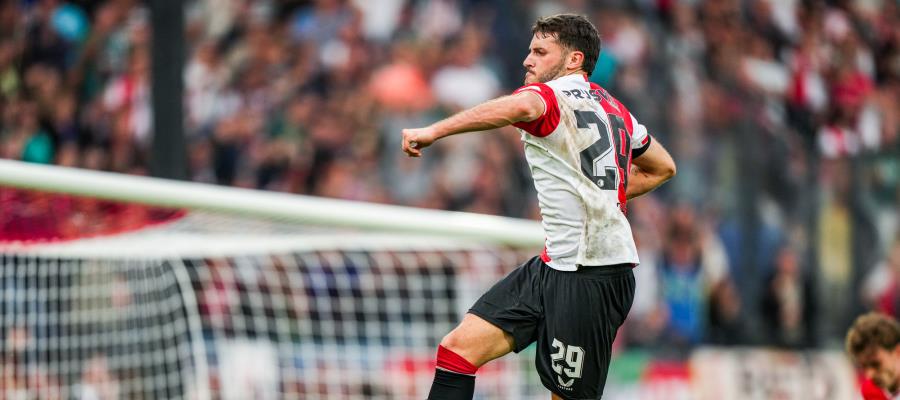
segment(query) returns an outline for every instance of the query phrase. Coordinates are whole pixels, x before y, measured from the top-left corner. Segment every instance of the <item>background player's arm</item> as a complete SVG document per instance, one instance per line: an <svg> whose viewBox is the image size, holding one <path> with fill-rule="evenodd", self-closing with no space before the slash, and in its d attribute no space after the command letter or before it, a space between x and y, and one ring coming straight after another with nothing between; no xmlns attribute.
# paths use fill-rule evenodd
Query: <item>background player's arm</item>
<svg viewBox="0 0 900 400"><path fill-rule="evenodd" d="M676 167L674 161L662 145L657 140L651 140L649 147L643 154L632 160L632 165L628 180L628 184L626 190L626 195L628 199L640 196L651 191L665 182L674 176L676 172Z"/></svg>
<svg viewBox="0 0 900 400"><path fill-rule="evenodd" d="M430 145L435 141L441 138L459 133L488 130L510 125L519 122L529 122L538 118L545 112L545 104L538 94L531 91L525 91L515 94L498 98L460 112L450 117L424 128L403 130L402 149L408 155L414 157L421 157L421 149ZM413 142L417 143L414 149L409 144Z"/></svg>

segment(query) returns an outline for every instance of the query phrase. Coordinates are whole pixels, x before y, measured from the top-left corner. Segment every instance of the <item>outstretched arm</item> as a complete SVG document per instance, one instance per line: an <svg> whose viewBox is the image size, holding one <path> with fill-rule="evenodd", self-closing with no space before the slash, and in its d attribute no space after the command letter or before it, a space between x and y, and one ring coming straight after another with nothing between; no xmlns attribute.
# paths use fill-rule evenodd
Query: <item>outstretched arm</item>
<svg viewBox="0 0 900 400"><path fill-rule="evenodd" d="M651 191L673 177L676 172L676 167L674 161L664 147L655 140L651 140L649 147L643 154L633 159L626 190L627 199L631 199L642 195Z"/></svg>
<svg viewBox="0 0 900 400"><path fill-rule="evenodd" d="M498 98L460 112L452 116L424 128L402 130L402 147L404 152L411 157L421 157L421 150L441 138L460 133L493 129L513 124L519 122L528 122L537 119L544 113L545 105L539 95L532 91L526 90L515 94Z"/></svg>

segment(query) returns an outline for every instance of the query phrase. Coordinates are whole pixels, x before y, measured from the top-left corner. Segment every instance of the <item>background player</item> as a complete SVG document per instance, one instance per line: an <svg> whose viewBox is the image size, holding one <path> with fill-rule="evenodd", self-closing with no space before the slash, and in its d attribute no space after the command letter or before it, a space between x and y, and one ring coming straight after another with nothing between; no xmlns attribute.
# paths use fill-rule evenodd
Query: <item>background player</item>
<svg viewBox="0 0 900 400"><path fill-rule="evenodd" d="M872 312L858 317L849 330L846 337L846 350L854 361L863 371L865 378L861 386L863 398L869 400L895 399L900 398L900 324L894 319L884 314Z"/></svg>
<svg viewBox="0 0 900 400"><path fill-rule="evenodd" d="M605 383L612 343L631 306L634 294L634 277L631 270L639 261L625 211L626 200L653 190L675 174L675 165L670 155L647 132L618 100L587 79L597 60L601 45L597 29L583 16L564 14L540 19L532 28L533 36L524 64L526 85L507 96L476 106L425 128L403 130L402 148L411 157L420 157L424 148L441 138L458 133L486 130L512 125L520 129L538 197L546 239L544 251L508 275L478 300L457 328L443 339L437 353L437 370L429 399L471 399L474 391L474 376L480 366L511 351L518 352L537 340L536 365L543 384L554 394L554 398L601 398Z"/></svg>

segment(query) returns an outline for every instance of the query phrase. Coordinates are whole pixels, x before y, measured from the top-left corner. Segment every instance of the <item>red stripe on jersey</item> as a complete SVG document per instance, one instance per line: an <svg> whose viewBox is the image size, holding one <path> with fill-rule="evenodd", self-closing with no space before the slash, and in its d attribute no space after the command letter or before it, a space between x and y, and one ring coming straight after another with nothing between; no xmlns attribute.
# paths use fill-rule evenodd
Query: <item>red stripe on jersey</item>
<svg viewBox="0 0 900 400"><path fill-rule="evenodd" d="M628 135L633 135L633 124L630 112L627 109L618 99L613 99L618 105L620 110L622 110L623 117L627 131Z"/></svg>
<svg viewBox="0 0 900 400"><path fill-rule="evenodd" d="M601 97L600 103L606 113L619 116L626 120L622 115L623 110ZM625 177L628 172L630 172L631 158L631 152L629 148L627 152L623 151L622 154L628 154L628 163L624 166L620 165L617 157L613 157L620 177ZM618 198L622 211L625 212L625 207L627 200L626 189L624 179L620 179L618 190L617 189ZM630 133L626 132L615 132L612 134L628 134L630 137ZM623 144L626 141L622 140Z"/></svg>
<svg viewBox="0 0 900 400"><path fill-rule="evenodd" d="M535 120L527 122L517 122L512 125L538 137L545 137L551 134L558 127L560 120L560 110L556 96L552 88L545 84L541 83L534 83L522 87L516 90L514 94L520 93L524 91L531 91L541 96L545 104L545 110L543 114Z"/></svg>
<svg viewBox="0 0 900 400"><path fill-rule="evenodd" d="M860 387L862 398L865 400L890 400L890 399L883 389L877 386L870 380L864 377L860 378Z"/></svg>
<svg viewBox="0 0 900 400"><path fill-rule="evenodd" d="M601 87L595 83L591 83L591 89L600 90L604 92L605 96L600 96L600 104L607 114L620 116L625 124L625 128L626 132L613 132L613 135L619 135L621 140L620 143L625 143L623 135L627 135L631 138L631 132L627 130L631 129L631 116L622 104L608 93ZM627 149L623 148L621 154L628 154L628 161L623 165L619 165L619 157L612 157L616 164L616 167L619 171L619 176L623 178L619 180L619 186L617 192L619 201L619 205L624 213L626 209L625 205L628 201L624 179L631 170L631 149Z"/></svg>
<svg viewBox="0 0 900 400"><path fill-rule="evenodd" d="M547 249L545 245L540 255L541 260L545 263L548 263L553 260L551 258L547 253Z"/></svg>
<svg viewBox="0 0 900 400"><path fill-rule="evenodd" d="M619 100L614 98L599 85L593 82L590 82L590 88L593 90L599 90L604 92L606 96L601 97L601 104L607 102L604 97L608 97L613 103L611 105L615 108L615 112L611 111L604 105L604 108L607 113L612 113L620 116L623 120L628 134L633 136L633 124L630 113L627 109Z"/></svg>

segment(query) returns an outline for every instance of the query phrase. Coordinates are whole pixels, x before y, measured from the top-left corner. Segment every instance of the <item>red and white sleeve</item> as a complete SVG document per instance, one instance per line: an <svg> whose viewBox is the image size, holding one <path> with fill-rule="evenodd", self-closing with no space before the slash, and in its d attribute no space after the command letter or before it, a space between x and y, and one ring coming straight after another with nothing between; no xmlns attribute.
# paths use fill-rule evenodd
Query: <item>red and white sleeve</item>
<svg viewBox="0 0 900 400"><path fill-rule="evenodd" d="M632 114L628 112L628 120L626 123L631 125L631 134L632 158L635 158L643 154L648 149L652 139L644 125L640 124Z"/></svg>
<svg viewBox="0 0 900 400"><path fill-rule="evenodd" d="M555 131L560 121L560 110L556 96L552 88L545 84L541 83L534 83L522 87L514 91L514 95L526 91L531 91L539 95L545 105L545 109L543 114L535 120L526 122L517 122L512 125L538 137L545 137Z"/></svg>

